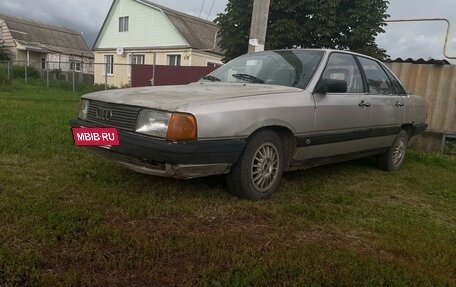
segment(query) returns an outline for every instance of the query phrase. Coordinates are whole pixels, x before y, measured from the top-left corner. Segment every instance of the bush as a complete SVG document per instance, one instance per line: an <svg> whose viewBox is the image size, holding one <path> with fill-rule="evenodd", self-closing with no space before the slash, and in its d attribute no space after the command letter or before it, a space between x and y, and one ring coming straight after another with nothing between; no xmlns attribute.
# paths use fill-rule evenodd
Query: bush
<svg viewBox="0 0 456 287"><path fill-rule="evenodd" d="M0 72L0 86L7 85L10 83L10 82L6 73Z"/></svg>
<svg viewBox="0 0 456 287"><path fill-rule="evenodd" d="M84 94L94 92L105 90L105 88L104 84L81 83L76 83L75 86L75 90L76 92ZM50 81L49 86L50 87L65 90L72 91L73 87L73 86L72 82L66 81L61 81L55 80L57 81ZM108 86L108 89L118 89L118 87L114 86Z"/></svg>
<svg viewBox="0 0 456 287"><path fill-rule="evenodd" d="M69 90L71 91L72 89L72 82L70 82L59 80L49 81L49 87L56 88L56 89ZM45 85L45 83L42 84Z"/></svg>
<svg viewBox="0 0 456 287"><path fill-rule="evenodd" d="M20 85L25 83L24 79L24 75L25 71L23 66L15 66L11 68L11 80L8 80L8 76L7 67L0 64L0 88L4 87L8 89L13 88L16 84ZM89 82L85 82L81 83L77 82L75 84L75 92L79 94L83 94L105 90L105 84L94 84ZM26 70L28 71L28 76L27 85L32 86L41 86L46 87L46 80L41 78L39 72L36 68L30 67ZM69 91L73 91L73 84L71 81L59 80L49 80L49 87L51 88ZM113 85L106 87L110 90L120 88ZM14 85L10 85L13 81Z"/></svg>
<svg viewBox="0 0 456 287"><path fill-rule="evenodd" d="M12 74L14 78L25 78L25 66L21 66L15 65L12 70ZM41 79L40 71L37 68L28 66L30 67L27 67L27 78Z"/></svg>
<svg viewBox="0 0 456 287"><path fill-rule="evenodd" d="M79 91L84 94L94 92L101 91L105 90L105 85L103 84L94 84L84 83L79 86L78 91ZM108 88L109 90L114 89L118 89L118 87L114 86L108 86Z"/></svg>
<svg viewBox="0 0 456 287"><path fill-rule="evenodd" d="M6 85L10 83L10 80L8 78L8 74L6 68L0 67L0 86Z"/></svg>

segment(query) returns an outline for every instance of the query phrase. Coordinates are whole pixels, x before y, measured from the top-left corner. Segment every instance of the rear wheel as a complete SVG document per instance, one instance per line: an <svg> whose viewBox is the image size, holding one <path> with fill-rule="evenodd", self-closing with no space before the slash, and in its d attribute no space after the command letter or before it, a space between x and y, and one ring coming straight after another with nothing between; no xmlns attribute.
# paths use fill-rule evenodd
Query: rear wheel
<svg viewBox="0 0 456 287"><path fill-rule="evenodd" d="M392 171L400 169L404 161L407 149L407 145L409 137L408 133L403 129L397 136L394 141L392 145L386 152L379 156L377 161L379 168L388 171Z"/></svg>
<svg viewBox="0 0 456 287"><path fill-rule="evenodd" d="M256 200L268 198L276 191L280 182L283 173L284 157L283 145L278 135L270 130L264 130L258 132L251 137L239 161L232 167L231 171L227 176L228 189L233 194L239 197L252 200Z"/></svg>

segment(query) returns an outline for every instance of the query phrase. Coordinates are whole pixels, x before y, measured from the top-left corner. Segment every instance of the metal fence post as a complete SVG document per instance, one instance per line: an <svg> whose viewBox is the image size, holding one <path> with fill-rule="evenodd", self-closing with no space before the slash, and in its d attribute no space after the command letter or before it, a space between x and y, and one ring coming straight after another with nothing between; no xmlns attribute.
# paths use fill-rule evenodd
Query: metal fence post
<svg viewBox="0 0 456 287"><path fill-rule="evenodd" d="M152 73L151 86L155 86L155 82L156 66L156 52L154 52L153 55L153 69Z"/></svg>
<svg viewBox="0 0 456 287"><path fill-rule="evenodd" d="M25 83L27 86L28 82L28 77L27 66L27 62L24 66L25 76L24 80L25 78Z"/></svg>
<svg viewBox="0 0 456 287"><path fill-rule="evenodd" d="M46 61L46 66L45 64L46 70L46 84L48 88L49 86L49 61Z"/></svg>
<svg viewBox="0 0 456 287"><path fill-rule="evenodd" d="M10 63L9 59L7 63L7 67L8 81L12 80L11 79L10 70Z"/></svg>
<svg viewBox="0 0 456 287"><path fill-rule="evenodd" d="M75 61L73 65L72 76L72 84L73 94L75 91L75 73L76 63ZM71 68L71 65L70 66Z"/></svg>
<svg viewBox="0 0 456 287"><path fill-rule="evenodd" d="M81 63L80 74L79 83L82 83L83 85L84 81L84 60L82 59Z"/></svg>
<svg viewBox="0 0 456 287"><path fill-rule="evenodd" d="M108 86L108 64L106 61L105 66L105 90L107 90Z"/></svg>

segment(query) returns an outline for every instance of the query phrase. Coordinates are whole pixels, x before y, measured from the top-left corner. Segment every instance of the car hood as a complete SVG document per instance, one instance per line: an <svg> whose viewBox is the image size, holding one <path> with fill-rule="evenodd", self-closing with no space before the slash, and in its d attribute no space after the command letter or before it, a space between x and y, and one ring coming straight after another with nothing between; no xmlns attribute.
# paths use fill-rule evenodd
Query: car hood
<svg viewBox="0 0 456 287"><path fill-rule="evenodd" d="M234 98L263 95L269 94L299 92L303 89L283 86L256 84L217 83L199 82L187 85L171 86L149 87L111 90L87 94L82 97L84 99L113 103L144 107L169 111L174 111L189 104Z"/></svg>

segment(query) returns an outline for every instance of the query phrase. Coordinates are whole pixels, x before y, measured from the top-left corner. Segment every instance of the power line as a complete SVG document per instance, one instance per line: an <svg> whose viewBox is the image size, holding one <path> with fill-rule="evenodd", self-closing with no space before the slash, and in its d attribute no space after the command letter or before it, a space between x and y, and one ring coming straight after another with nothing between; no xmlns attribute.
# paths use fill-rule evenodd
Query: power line
<svg viewBox="0 0 456 287"><path fill-rule="evenodd" d="M199 14L199 18L201 18L201 16L205 3L206 0L203 0L203 1Z"/></svg>
<svg viewBox="0 0 456 287"><path fill-rule="evenodd" d="M215 0L213 0L213 2L211 6L210 10L206 19L207 20L208 20L210 16L214 6L215 2Z"/></svg>

